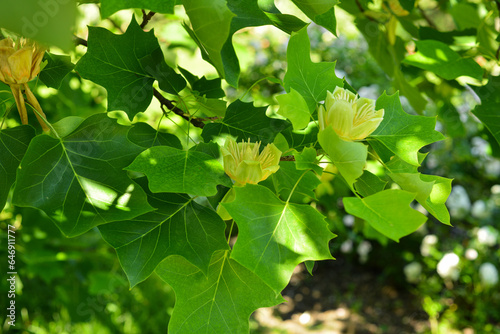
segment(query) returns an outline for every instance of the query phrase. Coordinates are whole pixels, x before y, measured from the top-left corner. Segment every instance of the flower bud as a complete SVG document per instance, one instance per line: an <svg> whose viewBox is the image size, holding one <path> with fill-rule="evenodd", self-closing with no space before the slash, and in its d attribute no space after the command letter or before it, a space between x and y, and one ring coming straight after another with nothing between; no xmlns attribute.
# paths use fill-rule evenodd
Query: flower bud
<svg viewBox="0 0 500 334"><path fill-rule="evenodd" d="M36 77L39 73L41 69L41 63L46 49L44 49L34 42L21 38L15 43L11 38L0 40L0 80L10 86L13 95L19 112L22 124L28 124L28 119L27 112L23 94L23 89L26 94L28 101L36 111L35 114L43 129L47 132L48 128L43 119L46 118L40 105L31 91L27 83Z"/></svg>
<svg viewBox="0 0 500 334"><path fill-rule="evenodd" d="M336 87L333 93L327 92L327 97L325 102L325 106L320 106L318 113L318 118L320 131L331 125L340 138L346 141L350 141L361 140L365 138L375 131L382 121L384 114L384 109L375 110L375 101L367 98L360 98L356 95L348 90L338 87Z"/></svg>
<svg viewBox="0 0 500 334"><path fill-rule="evenodd" d="M255 143L247 142L236 143L233 139L228 139L222 148L222 152L225 172L239 185L243 185L247 183L256 184L268 178L273 173L279 169L279 163L282 152L273 144L268 144L259 154L260 142Z"/></svg>
<svg viewBox="0 0 500 334"><path fill-rule="evenodd" d="M45 50L35 43L21 38L16 44L11 38L0 40L0 80L7 84L23 84L30 81L39 74L41 68L40 67L45 51Z"/></svg>

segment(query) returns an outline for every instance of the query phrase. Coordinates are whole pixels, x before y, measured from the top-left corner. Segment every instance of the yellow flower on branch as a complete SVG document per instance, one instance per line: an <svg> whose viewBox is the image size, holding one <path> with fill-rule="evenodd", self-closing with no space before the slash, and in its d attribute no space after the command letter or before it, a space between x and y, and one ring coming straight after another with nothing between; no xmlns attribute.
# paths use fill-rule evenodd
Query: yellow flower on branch
<svg viewBox="0 0 500 334"><path fill-rule="evenodd" d="M375 101L367 98L360 98L356 95L348 90L338 87L336 87L333 93L327 91L327 97L325 102L325 106L320 106L318 113L318 118L320 131L330 126L334 129L337 135L342 139L346 141L352 141L361 140L373 133L383 120L384 113L384 109L375 110Z"/></svg>
<svg viewBox="0 0 500 334"><path fill-rule="evenodd" d="M27 84L38 75L41 69L41 63L46 49L41 47L35 42L20 38L15 42L10 38L0 40L0 80L10 86L16 102L21 119L22 124L28 124L28 117L23 95L23 90L26 94L26 97L29 103L39 112L35 114L44 131L49 129L41 117L46 118L40 105Z"/></svg>
<svg viewBox="0 0 500 334"><path fill-rule="evenodd" d="M266 179L272 174L276 172L279 168L279 163L282 152L273 144L269 144L259 153L260 142L252 143L250 141L237 143L232 139L228 138L222 150L223 159L225 172L239 185L243 185L247 183L256 184Z"/></svg>

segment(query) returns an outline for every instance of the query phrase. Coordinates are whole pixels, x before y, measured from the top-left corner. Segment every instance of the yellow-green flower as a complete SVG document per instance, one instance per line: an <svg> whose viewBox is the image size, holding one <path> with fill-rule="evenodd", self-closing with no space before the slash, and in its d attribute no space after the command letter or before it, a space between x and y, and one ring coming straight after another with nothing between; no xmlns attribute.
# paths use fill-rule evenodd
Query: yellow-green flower
<svg viewBox="0 0 500 334"><path fill-rule="evenodd" d="M0 40L0 81L9 85L15 99L23 125L28 123L28 118L23 95L23 90L26 94L27 101L39 112L35 114L45 131L49 129L41 117L46 118L38 102L28 86L27 83L36 77L39 73L41 69L41 64L45 50L36 43L20 37L16 43L10 38Z"/></svg>
<svg viewBox="0 0 500 334"><path fill-rule="evenodd" d="M252 143L250 141L237 143L232 139L228 139L222 148L222 152L225 172L239 185L243 185L247 183L256 184L268 178L273 173L279 169L279 163L282 152L273 144L269 144L259 153L260 142Z"/></svg>
<svg viewBox="0 0 500 334"><path fill-rule="evenodd" d="M345 141L352 141L361 140L373 133L383 120L384 113L384 109L375 110L375 101L367 98L360 98L356 95L348 90L338 87L336 87L333 93L327 91L327 97L325 102L325 106L320 106L318 113L318 118L320 130L322 130L329 126L333 127L338 136Z"/></svg>

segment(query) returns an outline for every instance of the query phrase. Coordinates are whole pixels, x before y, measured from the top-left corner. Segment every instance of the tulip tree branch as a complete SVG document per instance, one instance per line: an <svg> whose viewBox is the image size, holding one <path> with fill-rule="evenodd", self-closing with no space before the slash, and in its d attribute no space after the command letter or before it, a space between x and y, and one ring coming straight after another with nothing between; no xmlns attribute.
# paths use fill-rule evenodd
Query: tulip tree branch
<svg viewBox="0 0 500 334"><path fill-rule="evenodd" d="M154 11L150 11L147 15L144 9L142 9L143 16L143 20L140 26L142 29L146 26L151 19L156 13Z"/></svg>

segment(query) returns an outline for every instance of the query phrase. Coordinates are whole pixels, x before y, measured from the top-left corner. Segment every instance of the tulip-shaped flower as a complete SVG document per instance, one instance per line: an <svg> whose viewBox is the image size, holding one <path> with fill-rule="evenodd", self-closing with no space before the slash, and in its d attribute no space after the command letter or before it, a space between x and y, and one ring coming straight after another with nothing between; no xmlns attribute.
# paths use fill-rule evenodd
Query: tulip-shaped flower
<svg viewBox="0 0 500 334"><path fill-rule="evenodd" d="M354 93L342 88L336 87L333 93L327 92L327 97L325 102L325 106L320 106L318 113L318 117L320 129L322 130L331 125L338 136L345 141L352 141L361 140L365 138L375 131L382 121L384 114L384 109L375 110L375 101L367 98L359 98Z"/></svg>
<svg viewBox="0 0 500 334"><path fill-rule="evenodd" d="M279 169L279 163L282 152L273 144L269 144L259 153L260 142L252 143L250 141L237 143L232 139L228 139L222 148L222 152L225 172L239 185L243 185L247 183L256 184L268 178L273 173Z"/></svg>
<svg viewBox="0 0 500 334"><path fill-rule="evenodd" d="M49 129L41 117L46 118L42 110L40 105L27 84L30 81L38 75L41 69L40 67L45 51L44 49L34 42L21 38L16 43L10 38L0 40L0 80L10 86L16 102L22 123L27 124L28 118L23 95L23 89L29 103L39 112L35 114L44 131Z"/></svg>

